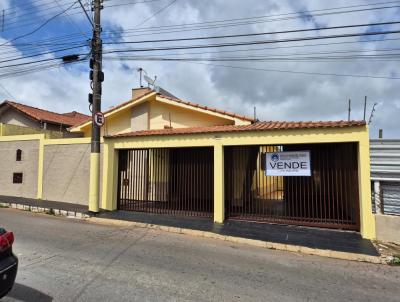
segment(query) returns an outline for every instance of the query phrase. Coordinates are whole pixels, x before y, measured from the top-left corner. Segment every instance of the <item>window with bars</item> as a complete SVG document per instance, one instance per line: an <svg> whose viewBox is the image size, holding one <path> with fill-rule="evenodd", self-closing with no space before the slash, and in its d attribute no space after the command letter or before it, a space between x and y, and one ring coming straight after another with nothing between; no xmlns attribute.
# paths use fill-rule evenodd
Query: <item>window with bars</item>
<svg viewBox="0 0 400 302"><path fill-rule="evenodd" d="M13 172L13 183L16 184L21 184L23 181L23 173L19 172L15 172L14 174Z"/></svg>

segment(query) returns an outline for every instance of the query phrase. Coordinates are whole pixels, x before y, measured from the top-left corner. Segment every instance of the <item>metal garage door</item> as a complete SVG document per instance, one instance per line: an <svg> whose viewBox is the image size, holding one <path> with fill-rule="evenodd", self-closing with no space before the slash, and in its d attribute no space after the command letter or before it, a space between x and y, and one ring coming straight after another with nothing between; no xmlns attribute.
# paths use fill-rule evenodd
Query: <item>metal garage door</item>
<svg viewBox="0 0 400 302"><path fill-rule="evenodd" d="M213 177L213 148L173 148L141 149L119 150L118 209L161 214L212 217L213 213L214 184Z"/></svg>
<svg viewBox="0 0 400 302"><path fill-rule="evenodd" d="M225 200L226 214L229 219L233 219L280 223L344 229L359 230L359 206L358 183L357 145L353 143L332 143L326 144L271 146L237 146L225 148ZM303 151L309 149L311 156L311 176L265 176L265 163L263 155L268 152Z"/></svg>

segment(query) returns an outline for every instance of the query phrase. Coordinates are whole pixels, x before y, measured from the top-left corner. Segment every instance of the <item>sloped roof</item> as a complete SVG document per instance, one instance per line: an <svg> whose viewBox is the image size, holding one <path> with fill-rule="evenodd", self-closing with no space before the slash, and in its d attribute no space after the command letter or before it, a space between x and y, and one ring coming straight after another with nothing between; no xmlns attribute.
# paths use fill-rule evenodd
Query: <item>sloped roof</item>
<svg viewBox="0 0 400 302"><path fill-rule="evenodd" d="M149 130L145 130L126 133L109 136L105 136L108 138L131 137L151 136L160 135L170 135L193 134L218 133L253 131L263 131L285 129L301 129L324 128L338 128L358 126L362 126L366 125L365 121L302 121L298 122L282 121L267 121L265 122L258 122L247 125L234 125L212 126L202 127L180 128L165 129Z"/></svg>
<svg viewBox="0 0 400 302"><path fill-rule="evenodd" d="M192 107L210 111L218 113L243 120L249 121L250 122L254 122L254 119L250 117L229 112L206 106L205 106L187 101L173 97L167 96L160 93L156 93L163 98L173 101L177 103L188 105Z"/></svg>
<svg viewBox="0 0 400 302"><path fill-rule="evenodd" d="M137 97L113 107L103 112L106 115L111 113L127 105L145 97L153 94L167 100L174 102L178 104L183 104L198 109L202 109L210 112L211 113L216 113L231 117L231 118L235 118L251 122L254 122L254 119L252 118L225 111L210 107L205 106L180 99L162 94L153 90L149 90L147 93L142 94ZM76 127L81 126L89 122L91 122L91 118L89 118L74 126Z"/></svg>
<svg viewBox="0 0 400 302"><path fill-rule="evenodd" d="M62 115L67 116L78 119L87 119L89 116L76 111L71 111L73 112L62 113Z"/></svg>
<svg viewBox="0 0 400 302"><path fill-rule="evenodd" d="M16 110L25 114L31 118L38 121L42 122L46 122L56 124L60 124L68 126L72 126L81 122L88 119L90 116L75 111L67 113L62 114L53 112L35 107L30 106L15 102L9 101L8 100L0 104L0 108L7 105Z"/></svg>
<svg viewBox="0 0 400 302"><path fill-rule="evenodd" d="M150 92L147 92L139 96L138 97L122 103L116 106L114 106L107 110L102 112L105 115L107 115L118 109L119 109L127 105L136 101L141 98L142 98L151 94L154 94L155 92L151 90L148 91ZM76 127L82 126L85 124L89 122L91 122L91 117L86 118L86 119L75 125L73 126Z"/></svg>

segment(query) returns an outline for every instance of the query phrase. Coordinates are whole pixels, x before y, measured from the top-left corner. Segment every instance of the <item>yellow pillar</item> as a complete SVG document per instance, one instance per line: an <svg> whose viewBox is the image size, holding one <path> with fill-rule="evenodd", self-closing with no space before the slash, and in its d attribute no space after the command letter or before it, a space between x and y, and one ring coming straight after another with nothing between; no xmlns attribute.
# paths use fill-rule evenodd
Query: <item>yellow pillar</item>
<svg viewBox="0 0 400 302"><path fill-rule="evenodd" d="M39 149L38 166L38 170L37 189L37 199L42 199L43 197L43 187L44 167L44 144L45 136L46 135L42 134L39 140Z"/></svg>
<svg viewBox="0 0 400 302"><path fill-rule="evenodd" d="M101 208L107 210L117 210L117 204L116 200L118 175L117 174L118 158L118 154L115 150L113 144L105 141L103 145L103 173L102 186L102 203Z"/></svg>
<svg viewBox="0 0 400 302"><path fill-rule="evenodd" d="M214 145L214 222L219 223L223 223L225 218L225 209L224 186L224 149L221 143Z"/></svg>
<svg viewBox="0 0 400 302"><path fill-rule="evenodd" d="M370 168L369 138L368 131L364 132L366 133L360 134L362 137L359 142L358 155L358 164L359 186L360 217L360 232L363 238L370 239L376 239L376 229L374 215L372 212L371 191Z"/></svg>
<svg viewBox="0 0 400 302"><path fill-rule="evenodd" d="M91 153L90 156L90 176L89 197L89 211L94 212L98 212L99 210L99 188L100 182L99 184L100 178L99 180L100 162L100 153Z"/></svg>

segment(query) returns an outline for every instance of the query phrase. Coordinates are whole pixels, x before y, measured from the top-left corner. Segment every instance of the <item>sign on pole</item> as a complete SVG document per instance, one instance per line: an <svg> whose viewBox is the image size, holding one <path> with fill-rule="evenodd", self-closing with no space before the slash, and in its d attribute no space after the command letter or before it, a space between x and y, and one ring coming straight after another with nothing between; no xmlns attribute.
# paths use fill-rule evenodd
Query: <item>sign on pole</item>
<svg viewBox="0 0 400 302"><path fill-rule="evenodd" d="M102 127L104 125L105 119L104 114L101 112L96 112L94 115L94 121L97 126Z"/></svg>
<svg viewBox="0 0 400 302"><path fill-rule="evenodd" d="M289 152L278 152L266 153L266 165L265 176L311 176L310 155L310 151L291 151Z"/></svg>

